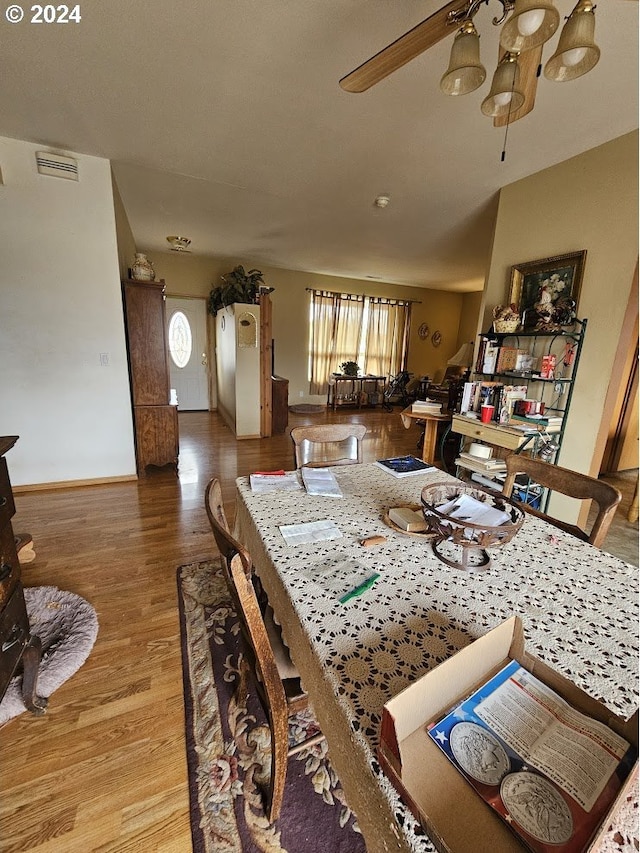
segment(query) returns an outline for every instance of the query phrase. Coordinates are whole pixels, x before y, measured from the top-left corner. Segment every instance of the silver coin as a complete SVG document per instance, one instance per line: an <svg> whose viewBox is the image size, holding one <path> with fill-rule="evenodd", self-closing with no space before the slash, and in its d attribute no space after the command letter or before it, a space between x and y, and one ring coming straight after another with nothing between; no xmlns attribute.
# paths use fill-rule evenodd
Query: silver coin
<svg viewBox="0 0 640 853"><path fill-rule="evenodd" d="M504 804L513 821L521 827L534 838L545 843L558 845L566 843L571 837L573 832L573 818L568 805L556 788L547 780L535 773L524 771L507 775L502 782L500 792Z"/></svg>
<svg viewBox="0 0 640 853"><path fill-rule="evenodd" d="M455 725L452 729L449 737L451 750L456 760L467 774L477 781L490 785L497 785L508 770L510 766L508 755L498 740L493 734L477 724L469 722L462 722Z"/></svg>

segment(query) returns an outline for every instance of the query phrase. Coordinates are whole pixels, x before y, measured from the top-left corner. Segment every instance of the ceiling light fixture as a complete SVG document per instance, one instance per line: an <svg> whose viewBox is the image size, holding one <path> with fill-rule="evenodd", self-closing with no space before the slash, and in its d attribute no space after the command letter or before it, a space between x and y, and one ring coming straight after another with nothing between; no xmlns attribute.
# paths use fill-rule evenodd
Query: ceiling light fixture
<svg viewBox="0 0 640 853"><path fill-rule="evenodd" d="M189 246L191 242L189 238L178 236L169 236L165 239L170 243L171 247L171 251L183 253L190 253Z"/></svg>
<svg viewBox="0 0 640 853"><path fill-rule="evenodd" d="M478 33L472 21L468 20L464 24L456 36L451 51L449 67L440 81L441 90L446 94L454 96L470 93L480 87L486 78L486 71L480 60L480 46Z"/></svg>
<svg viewBox="0 0 640 853"><path fill-rule="evenodd" d="M594 6L591 0L580 0L576 6L563 27L556 52L546 64L544 72L546 78L558 82L573 80L586 73L596 65L600 57L600 51L594 41L595 23Z"/></svg>
<svg viewBox="0 0 640 853"><path fill-rule="evenodd" d="M526 82L520 87L518 59L522 53L539 48L553 36L559 26L561 16L551 0L499 0L503 8L502 17L492 19L495 26L504 25L500 34L500 46L504 52L493 77L491 91L482 103L481 109L484 114L509 123L518 109L523 106L523 114L532 109L535 90L535 79ZM552 81L572 80L588 72L599 61L600 51L594 42L595 6L592 0L579 0L562 30L557 50L545 66L545 76ZM448 68L440 82L440 88L445 94L454 96L475 91L484 81L486 74L480 60L479 37L472 20L481 5L490 0L465 0L461 7L448 13L447 25L460 27L453 43ZM537 69L539 60L534 62Z"/></svg>
<svg viewBox="0 0 640 853"><path fill-rule="evenodd" d="M377 208L384 209L389 205L390 201L390 196L386 194L382 194L375 198L374 204Z"/></svg>

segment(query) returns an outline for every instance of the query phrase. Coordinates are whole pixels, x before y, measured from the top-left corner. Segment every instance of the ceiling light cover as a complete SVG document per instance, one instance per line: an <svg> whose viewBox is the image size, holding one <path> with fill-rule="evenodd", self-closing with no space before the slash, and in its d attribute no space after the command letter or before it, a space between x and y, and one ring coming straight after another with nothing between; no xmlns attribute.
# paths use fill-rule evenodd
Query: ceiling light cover
<svg viewBox="0 0 640 853"><path fill-rule="evenodd" d="M523 52L544 43L550 39L558 28L560 20L559 12L550 0L515 0L515 7L512 15L503 26L500 36L500 44L503 49L512 52Z"/></svg>
<svg viewBox="0 0 640 853"><path fill-rule="evenodd" d="M189 238L178 236L169 236L165 239L170 243L171 247L171 251L182 252L182 253L191 251L188 248L191 242Z"/></svg>
<svg viewBox="0 0 640 853"><path fill-rule="evenodd" d="M387 207L390 202L390 196L386 194L382 194L375 198L374 203L375 206L382 209Z"/></svg>
<svg viewBox="0 0 640 853"><path fill-rule="evenodd" d="M441 79L440 86L443 93L452 96L467 94L479 88L486 78L486 71L480 60L479 36L472 22L467 21L455 37L452 47L450 56L449 67Z"/></svg>
<svg viewBox="0 0 640 853"><path fill-rule="evenodd" d="M569 17L561 33L556 53L549 60L544 68L545 77L556 82L562 82L572 80L585 74L596 65L600 57L600 50L594 43L595 23L594 4L589 0L580 0Z"/></svg>
<svg viewBox="0 0 640 853"><path fill-rule="evenodd" d="M515 112L523 105L525 97L519 87L519 69L516 55L507 53L494 72L490 93L481 104L482 114L493 117L499 117Z"/></svg>

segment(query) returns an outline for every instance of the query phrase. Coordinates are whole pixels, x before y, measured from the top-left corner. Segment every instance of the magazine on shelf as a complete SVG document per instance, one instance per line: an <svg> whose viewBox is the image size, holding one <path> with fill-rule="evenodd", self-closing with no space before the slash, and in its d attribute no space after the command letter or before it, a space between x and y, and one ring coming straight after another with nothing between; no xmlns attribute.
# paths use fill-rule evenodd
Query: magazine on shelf
<svg viewBox="0 0 640 853"><path fill-rule="evenodd" d="M442 718L428 725L429 736L476 791L534 853L583 853L615 799L636 758L636 751L627 741L605 725L579 712L516 661L512 661Z"/></svg>
<svg viewBox="0 0 640 853"><path fill-rule="evenodd" d="M433 466L424 462L416 457L410 455L402 456L378 460L376 462L377 465L395 477L404 477L419 474L432 472L438 470Z"/></svg>

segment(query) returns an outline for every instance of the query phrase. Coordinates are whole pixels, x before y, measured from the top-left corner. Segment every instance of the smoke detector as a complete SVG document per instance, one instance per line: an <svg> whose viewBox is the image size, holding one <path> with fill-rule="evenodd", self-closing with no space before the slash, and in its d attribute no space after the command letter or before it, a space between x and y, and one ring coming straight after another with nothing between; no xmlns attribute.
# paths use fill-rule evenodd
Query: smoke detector
<svg viewBox="0 0 640 853"><path fill-rule="evenodd" d="M38 172L40 174L56 177L64 179L78 181L78 162L73 158L50 152L40 151L36 153L36 160Z"/></svg>
<svg viewBox="0 0 640 853"><path fill-rule="evenodd" d="M375 198L374 203L376 207L381 209L385 208L389 205L390 201L390 196L386 194L382 194Z"/></svg>
<svg viewBox="0 0 640 853"><path fill-rule="evenodd" d="M165 239L170 243L171 247L171 251L183 253L190 253L189 246L192 241L188 238L180 236L169 236Z"/></svg>

